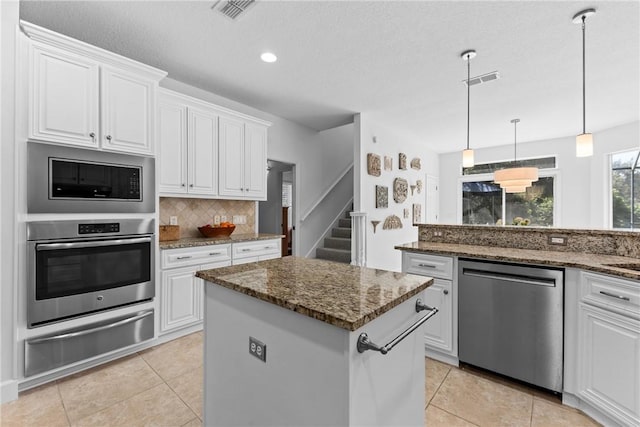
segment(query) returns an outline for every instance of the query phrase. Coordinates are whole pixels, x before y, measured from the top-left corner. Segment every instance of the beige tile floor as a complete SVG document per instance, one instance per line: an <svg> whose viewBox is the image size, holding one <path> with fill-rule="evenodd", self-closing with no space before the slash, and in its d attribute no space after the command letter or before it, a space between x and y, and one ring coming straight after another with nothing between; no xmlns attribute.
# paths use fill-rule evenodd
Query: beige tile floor
<svg viewBox="0 0 640 427"><path fill-rule="evenodd" d="M26 426L164 426L200 426L202 422L202 333L198 332L78 374L21 393L19 399L0 406L0 423L1 427ZM429 427L478 426L575 426L586 427L599 425L578 411L561 405L558 398L482 371L464 367L460 369L429 359L425 359L426 369L425 402L426 423Z"/></svg>

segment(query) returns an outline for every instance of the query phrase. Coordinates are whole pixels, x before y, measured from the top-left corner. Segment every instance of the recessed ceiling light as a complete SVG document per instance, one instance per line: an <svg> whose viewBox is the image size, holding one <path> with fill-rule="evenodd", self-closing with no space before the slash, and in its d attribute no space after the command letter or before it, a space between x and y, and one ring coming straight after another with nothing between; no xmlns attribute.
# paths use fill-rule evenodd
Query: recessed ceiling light
<svg viewBox="0 0 640 427"><path fill-rule="evenodd" d="M263 52L260 57L262 60L263 61L268 63L272 63L277 61L277 56L274 54L270 52Z"/></svg>

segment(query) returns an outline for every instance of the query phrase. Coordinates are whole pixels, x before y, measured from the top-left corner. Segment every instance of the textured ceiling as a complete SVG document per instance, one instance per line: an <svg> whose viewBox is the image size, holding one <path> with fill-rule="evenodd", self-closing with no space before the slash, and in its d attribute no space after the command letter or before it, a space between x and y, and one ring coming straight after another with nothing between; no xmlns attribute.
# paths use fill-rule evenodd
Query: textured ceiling
<svg viewBox="0 0 640 427"><path fill-rule="evenodd" d="M581 80L581 28L571 22L572 15L586 7L596 7L598 13L587 21L587 131L596 131L636 120L640 117L640 9L638 1L604 1L582 2L554 1L259 1L235 22L210 9L215 1L70 1L21 1L20 18L167 71L172 78L319 130L351 122L353 113L365 111L383 119L385 124L421 138L437 153L461 150L466 142L466 87L460 82L466 78L466 65L458 55L470 47L479 53L471 62L471 76L498 70L503 78L471 88L471 146L475 148L512 143L513 133L510 119L519 116L518 141L528 141L575 135L582 129ZM258 55L265 50L273 51L280 59L272 65L261 62Z"/></svg>

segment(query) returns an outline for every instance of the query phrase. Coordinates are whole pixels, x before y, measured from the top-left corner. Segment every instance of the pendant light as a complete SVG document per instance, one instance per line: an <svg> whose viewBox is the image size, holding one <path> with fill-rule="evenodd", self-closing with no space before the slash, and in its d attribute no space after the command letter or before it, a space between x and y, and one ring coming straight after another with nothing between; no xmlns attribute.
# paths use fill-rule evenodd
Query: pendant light
<svg viewBox="0 0 640 427"><path fill-rule="evenodd" d="M469 137L470 115L470 60L476 56L476 50L468 50L461 53L461 58L467 62L468 77L466 82L467 86L467 141L466 148L462 154L462 160L463 168L468 168L474 166L474 152L469 146Z"/></svg>
<svg viewBox="0 0 640 427"><path fill-rule="evenodd" d="M585 24L586 18L594 14L595 14L595 9L591 8L578 12L572 19L573 23L577 24L581 24L582 30L582 73L583 83L582 87L583 103L583 129L581 134L576 137L576 157L587 157L593 155L593 138L592 134L586 132L586 92L585 69Z"/></svg>
<svg viewBox="0 0 640 427"><path fill-rule="evenodd" d="M494 172L494 182L500 184L500 187L505 189L506 193L520 193L525 192L527 187L531 186L533 181L534 182L538 180L538 169L535 167L517 167L517 154L516 150L517 134L517 124L521 120L516 118L509 121L514 124L514 167L505 169L498 170Z"/></svg>

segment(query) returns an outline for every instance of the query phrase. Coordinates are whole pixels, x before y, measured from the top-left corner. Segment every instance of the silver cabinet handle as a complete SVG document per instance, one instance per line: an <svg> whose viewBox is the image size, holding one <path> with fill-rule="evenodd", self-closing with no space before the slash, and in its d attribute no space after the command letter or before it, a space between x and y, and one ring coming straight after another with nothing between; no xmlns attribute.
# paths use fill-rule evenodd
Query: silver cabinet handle
<svg viewBox="0 0 640 427"><path fill-rule="evenodd" d="M111 141L112 139L111 135L107 135L106 138L108 141Z"/></svg>
<svg viewBox="0 0 640 427"><path fill-rule="evenodd" d="M630 301L630 298L628 297L614 294L604 291L600 291L599 293L609 297L620 299L626 301Z"/></svg>
<svg viewBox="0 0 640 427"><path fill-rule="evenodd" d="M194 184L192 184L188 185L192 188L194 187Z"/></svg>
<svg viewBox="0 0 640 427"><path fill-rule="evenodd" d="M27 341L31 344L36 344L45 342L54 341L71 338L87 335L96 332L109 329L139 320L150 315L153 315L153 311L151 310L134 316L105 325L81 331L40 338Z"/></svg>
<svg viewBox="0 0 640 427"><path fill-rule="evenodd" d="M177 256L176 259L180 260L185 259L189 259L193 257L191 256Z"/></svg>
<svg viewBox="0 0 640 427"><path fill-rule="evenodd" d="M220 252L210 252L209 255L211 256L215 255L219 255L223 253Z"/></svg>
<svg viewBox="0 0 640 427"><path fill-rule="evenodd" d="M437 268L437 266L429 264L428 264L421 263L417 265L420 267L429 268L433 268L433 269Z"/></svg>
<svg viewBox="0 0 640 427"><path fill-rule="evenodd" d="M366 333L361 333L358 338L357 345L357 349L360 354L368 350L378 351L383 355L388 353L396 345L409 335L439 311L434 307L430 307L422 303L421 299L417 299L415 307L416 313L425 310L430 310L425 316L421 318L395 338L385 345L381 347L371 341Z"/></svg>
<svg viewBox="0 0 640 427"><path fill-rule="evenodd" d="M96 133L92 132L88 135L92 138L92 141L95 141L95 134Z"/></svg>
<svg viewBox="0 0 640 427"><path fill-rule="evenodd" d="M449 293L450 292L446 289L443 290L444 295L448 295Z"/></svg>

